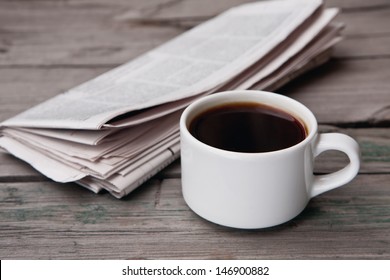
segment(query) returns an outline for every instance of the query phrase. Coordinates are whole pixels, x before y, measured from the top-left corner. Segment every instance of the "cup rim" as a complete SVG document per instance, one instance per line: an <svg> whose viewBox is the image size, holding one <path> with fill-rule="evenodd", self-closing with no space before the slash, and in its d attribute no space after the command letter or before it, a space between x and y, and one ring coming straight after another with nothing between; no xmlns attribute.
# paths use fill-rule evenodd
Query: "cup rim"
<svg viewBox="0 0 390 280"><path fill-rule="evenodd" d="M318 125L317 121L313 113L305 105L290 97L276 93L266 91L254 90L234 90L232 91L225 91L219 92L197 99L184 110L180 118L180 132L185 136L192 140L194 144L204 149L208 149L211 152L228 156L252 157L267 156L290 152L301 148L311 141L315 134L317 133ZM254 152L250 153L225 150L211 146L197 139L189 132L188 127L191 120L198 115L210 108L234 102L243 102L241 101L257 102L271 106L285 111L297 118L305 127L307 134L306 138L300 142L290 147L274 151L264 152ZM301 111L298 116L297 110ZM191 114L193 115L190 120Z"/></svg>

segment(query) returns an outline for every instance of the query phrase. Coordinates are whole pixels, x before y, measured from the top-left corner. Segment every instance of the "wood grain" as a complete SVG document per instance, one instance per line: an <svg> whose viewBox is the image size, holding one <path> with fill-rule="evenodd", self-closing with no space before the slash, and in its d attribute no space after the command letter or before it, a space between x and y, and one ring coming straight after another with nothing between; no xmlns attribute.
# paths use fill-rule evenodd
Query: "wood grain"
<svg viewBox="0 0 390 280"><path fill-rule="evenodd" d="M114 0L116 1L76 1L55 3L50 1L37 1L32 5L26 5L25 1L0 2L0 66L43 66L66 65L104 65L113 67L123 63L165 42L192 27L232 6L249 1L230 0L226 1L214 1L212 6L207 0L197 1L137 1L126 2ZM338 18L346 24L345 34L346 38L342 45L347 45L336 52L338 56L344 57L389 54L388 44L390 35L388 28L388 19L390 15L390 9L386 1L378 1L377 5L360 1L342 1L342 6L347 11ZM336 1L331 1L327 6L337 6ZM346 48L352 44L360 48ZM368 11L362 7L372 7ZM375 21L370 20L375 17Z"/></svg>
<svg viewBox="0 0 390 280"><path fill-rule="evenodd" d="M325 65L314 70L292 81L289 85L278 91L300 101L311 109L320 123L327 124L368 123L372 125L383 122L387 124L390 120L390 97L389 99L390 86L387 82L390 78L390 59L382 58L384 59L372 59L368 64L366 60L333 60Z"/></svg>
<svg viewBox="0 0 390 280"><path fill-rule="evenodd" d="M14 183L2 184L0 189L2 236L0 240L0 255L6 259L33 258L71 258L82 259L86 258L113 259L173 259L177 258L186 259L257 259L292 258L305 259L350 258L385 259L390 257L388 228L390 223L389 200L389 190L385 182L390 180L389 175L360 175L351 183L344 187L325 194L312 200L304 211L292 221L280 226L263 230L234 230L209 223L196 215L187 207L181 195L180 179L153 180L123 200L116 200L107 194L96 196L85 190L71 185L65 186L50 182L30 183Z"/></svg>

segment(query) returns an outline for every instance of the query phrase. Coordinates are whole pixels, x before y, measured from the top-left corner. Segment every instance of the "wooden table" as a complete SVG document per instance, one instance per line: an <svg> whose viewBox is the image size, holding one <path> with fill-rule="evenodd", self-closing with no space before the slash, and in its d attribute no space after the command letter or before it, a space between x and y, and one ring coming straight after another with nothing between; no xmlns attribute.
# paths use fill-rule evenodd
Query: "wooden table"
<svg viewBox="0 0 390 280"><path fill-rule="evenodd" d="M299 78L278 91L304 103L317 115L322 131L337 131L351 135L361 144L363 162L359 175L346 186L314 198L301 215L283 225L263 230L236 230L215 225L200 218L187 207L181 195L180 164L179 160L120 201L105 193L97 195L75 184L61 184L50 181L23 162L0 151L0 259L390 259L390 9L390 2L386 0L329 0L326 6L338 6L344 9L339 18L346 23L345 40L336 46L333 57L329 63ZM28 1L17 0L13 1L0 1L0 121L9 117L133 58L232 6L246 1L236 0L220 1L196 0L164 0L142 1L110 0ZM346 164L347 160L343 153L329 152L316 162L316 173L333 172Z"/></svg>

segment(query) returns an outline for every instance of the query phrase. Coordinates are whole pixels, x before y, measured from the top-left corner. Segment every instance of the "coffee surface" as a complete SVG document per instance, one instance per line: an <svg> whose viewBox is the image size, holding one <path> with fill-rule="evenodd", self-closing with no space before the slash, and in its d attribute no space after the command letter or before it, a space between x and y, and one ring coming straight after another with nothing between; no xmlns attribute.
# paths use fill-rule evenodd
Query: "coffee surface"
<svg viewBox="0 0 390 280"><path fill-rule="evenodd" d="M255 103L232 103L212 108L202 113L193 119L189 126L189 130L192 135L199 140L204 143L217 148L229 151L250 153L269 152L284 149L292 146L304 140L306 136L306 131L304 125L298 120L287 112L261 104Z"/></svg>

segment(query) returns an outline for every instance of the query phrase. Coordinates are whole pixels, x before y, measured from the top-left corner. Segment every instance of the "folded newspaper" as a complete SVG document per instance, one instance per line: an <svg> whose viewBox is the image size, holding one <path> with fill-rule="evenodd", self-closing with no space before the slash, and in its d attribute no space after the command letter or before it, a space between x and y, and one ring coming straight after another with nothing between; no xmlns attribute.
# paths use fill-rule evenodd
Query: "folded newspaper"
<svg viewBox="0 0 390 280"><path fill-rule="evenodd" d="M95 192L106 190L118 198L125 196L178 157L180 148L178 123L182 110L197 98L219 91L239 89L251 89L274 90L305 71L326 61L329 57L331 47L340 41L343 24L333 21L339 10L335 8L324 8L321 0L292 0L256 2L235 7L209 20L135 59L44 102L1 123L0 146L8 152L32 165L35 169L57 182L75 182Z"/></svg>

